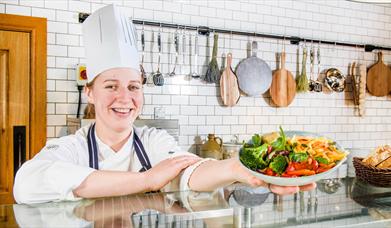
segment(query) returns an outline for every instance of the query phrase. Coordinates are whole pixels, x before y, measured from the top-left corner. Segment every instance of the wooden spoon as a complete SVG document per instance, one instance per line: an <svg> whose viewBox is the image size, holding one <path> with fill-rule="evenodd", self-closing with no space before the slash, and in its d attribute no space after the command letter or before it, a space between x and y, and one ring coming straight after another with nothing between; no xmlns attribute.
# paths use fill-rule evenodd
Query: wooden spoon
<svg viewBox="0 0 391 228"><path fill-rule="evenodd" d="M232 61L232 54L228 52L227 57L227 65L221 76L220 81L220 89L222 100L224 105L232 107L233 106L237 103L240 97L240 95L237 78L233 71L231 67Z"/></svg>
<svg viewBox="0 0 391 228"><path fill-rule="evenodd" d="M368 90L372 95L382 97L380 96L385 96L390 92L391 84L391 71L388 67L388 66L384 64L383 59L382 52L378 52L378 61L374 65L369 68L367 76L367 86Z"/></svg>
<svg viewBox="0 0 391 228"><path fill-rule="evenodd" d="M289 105L293 100L296 94L296 82L291 72L286 69L285 68L285 52L281 52L281 68L275 71L274 70L273 77L270 89L270 93L272 100L277 106L281 107L285 107Z"/></svg>

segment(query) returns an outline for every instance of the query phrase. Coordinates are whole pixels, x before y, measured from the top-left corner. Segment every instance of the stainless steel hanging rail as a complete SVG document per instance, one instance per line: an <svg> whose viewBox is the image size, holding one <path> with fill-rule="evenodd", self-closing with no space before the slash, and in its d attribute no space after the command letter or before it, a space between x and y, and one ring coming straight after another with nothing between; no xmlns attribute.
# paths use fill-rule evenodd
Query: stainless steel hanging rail
<svg viewBox="0 0 391 228"><path fill-rule="evenodd" d="M234 30L230 30L215 28L204 26L195 26L179 24L168 23L152 21L140 20L135 20L134 18L133 23L135 24L151 26L155 26L165 28L183 29L190 30L198 31L199 34L204 35L208 35L212 32L246 36L259 37L284 40L289 40L291 44L298 44L301 42L309 42L334 45L345 46L359 48L364 48L365 52L370 52L374 50L386 50L391 51L391 47L378 46L369 44L359 44L324 40L305 38L293 36L288 36L267 34L261 33L251 32L247 32ZM79 13L79 22L82 23L90 14L84 13Z"/></svg>

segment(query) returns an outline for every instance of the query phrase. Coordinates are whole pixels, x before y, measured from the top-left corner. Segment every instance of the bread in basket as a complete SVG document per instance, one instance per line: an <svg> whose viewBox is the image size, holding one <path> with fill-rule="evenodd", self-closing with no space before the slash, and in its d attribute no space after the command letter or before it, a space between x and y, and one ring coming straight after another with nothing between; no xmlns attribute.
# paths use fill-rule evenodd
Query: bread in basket
<svg viewBox="0 0 391 228"><path fill-rule="evenodd" d="M378 147L365 158L361 158L355 157L353 159L353 164L355 168L356 172L356 176L366 182L375 186L382 187L391 187L391 147L388 145Z"/></svg>

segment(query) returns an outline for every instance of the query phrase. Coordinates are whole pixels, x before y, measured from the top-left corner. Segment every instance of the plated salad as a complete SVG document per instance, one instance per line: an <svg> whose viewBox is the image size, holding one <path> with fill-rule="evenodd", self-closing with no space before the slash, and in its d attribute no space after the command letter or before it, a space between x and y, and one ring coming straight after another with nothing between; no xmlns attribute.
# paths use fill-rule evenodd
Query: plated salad
<svg viewBox="0 0 391 228"><path fill-rule="evenodd" d="M314 175L332 169L337 163L345 158L347 154L345 152L338 149L335 142L329 139L322 137L314 137L295 135L291 138L287 138L282 128L280 126L280 133L277 132L264 135L255 134L250 143L244 143L239 158L242 163L248 168L252 170L269 176L290 177L297 177Z"/></svg>

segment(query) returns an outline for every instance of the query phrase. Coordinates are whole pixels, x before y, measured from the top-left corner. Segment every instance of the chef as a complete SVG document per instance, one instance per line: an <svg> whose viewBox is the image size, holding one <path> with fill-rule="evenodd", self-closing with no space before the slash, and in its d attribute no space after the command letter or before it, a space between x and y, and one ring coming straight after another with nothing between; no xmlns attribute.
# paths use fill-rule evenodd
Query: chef
<svg viewBox="0 0 391 228"><path fill-rule="evenodd" d="M14 197L18 203L37 203L51 201L76 200L83 198L108 197L161 190L166 191L182 190L207 191L238 181L254 186L263 186L278 194L289 194L314 188L315 184L298 187L285 187L270 185L252 175L242 167L237 159L218 161L210 159L202 159L193 154L181 150L172 136L165 131L147 127L137 128L132 125L140 113L143 105L143 88L137 48L137 36L133 25L125 14L113 5L108 5L91 14L83 24L83 42L85 46L88 82L85 91L88 101L95 109L96 121L90 125L81 128L75 134L48 141L45 147L32 159L24 163L15 176Z"/></svg>

